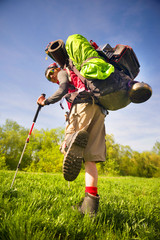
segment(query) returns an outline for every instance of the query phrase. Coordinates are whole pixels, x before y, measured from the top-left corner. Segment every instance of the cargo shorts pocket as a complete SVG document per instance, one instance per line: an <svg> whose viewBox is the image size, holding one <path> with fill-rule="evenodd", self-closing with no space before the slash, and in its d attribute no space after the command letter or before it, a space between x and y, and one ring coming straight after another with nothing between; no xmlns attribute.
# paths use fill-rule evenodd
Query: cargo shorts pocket
<svg viewBox="0 0 160 240"><path fill-rule="evenodd" d="M78 122L79 114L77 113L73 113L70 117L68 123L66 127L66 131L65 129L66 134L71 134L75 132L76 131L78 131Z"/></svg>

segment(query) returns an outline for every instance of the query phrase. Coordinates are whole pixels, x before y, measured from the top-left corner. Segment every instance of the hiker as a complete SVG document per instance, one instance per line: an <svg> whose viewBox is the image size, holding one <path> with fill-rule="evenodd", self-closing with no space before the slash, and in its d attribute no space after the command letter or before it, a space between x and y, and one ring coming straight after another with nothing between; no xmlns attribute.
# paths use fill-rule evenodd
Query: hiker
<svg viewBox="0 0 160 240"><path fill-rule="evenodd" d="M131 102L140 103L148 100L152 93L149 85L132 80L130 77L115 68L111 64L104 62L104 60L97 57L95 51L85 38L80 35L72 35L66 45L67 48L67 54L62 40L58 40L49 44L46 53L62 67L60 69L56 63L50 65L46 70L45 75L49 81L59 84L59 88L52 96L47 99L41 95L36 102L42 106L55 103L64 98L66 99L70 110L69 114L67 117L67 122L64 141L61 146L61 151L64 155L63 166L63 172L64 178L68 181L72 181L76 179L81 169L82 162L84 161L85 171L85 197L79 209L83 214L87 213L96 214L98 209L100 196L99 198L97 187L98 181L98 173L96 165L97 162L104 162L106 159L105 131L104 121L108 111L106 110L116 110L125 107ZM89 52L92 56L87 62L81 59L82 63L79 65L79 56L88 57L83 55ZM93 75L98 79L92 79L92 77L88 80L84 78L85 74ZM74 47L77 48L76 53L83 51L81 55L72 55ZM81 74L75 70L74 65L79 69L83 70ZM73 63L68 62L67 55L68 52ZM87 51L82 49L82 47L85 41ZM74 37L76 37L77 42L74 46ZM86 68L88 64L90 72ZM102 78L103 80L98 80Z"/></svg>
<svg viewBox="0 0 160 240"><path fill-rule="evenodd" d="M105 110L94 102L94 98L91 96L85 96L82 94L83 98L81 98L81 94L77 98L75 103L71 108L71 103L68 103L68 105L71 110L65 131L65 138L61 150L64 154L63 169L63 174L65 179L69 181L75 180L79 173L81 169L81 164L84 159L85 173L85 197L80 209L83 214L87 211L96 213L98 209L99 200L99 196L97 192L98 174L96 164L96 162L101 162L105 161L106 156L105 133L105 129L104 120L107 113ZM70 73L73 79L70 83L68 74L66 70L61 70L55 63L50 65L47 69L45 73L46 78L51 82L59 84L59 88L52 96L47 99L43 96L38 97L37 103L43 106L46 105L52 104L58 101L69 92L74 92L75 88L77 87L84 93L85 86L75 74L71 70ZM86 91L87 94L87 88Z"/></svg>

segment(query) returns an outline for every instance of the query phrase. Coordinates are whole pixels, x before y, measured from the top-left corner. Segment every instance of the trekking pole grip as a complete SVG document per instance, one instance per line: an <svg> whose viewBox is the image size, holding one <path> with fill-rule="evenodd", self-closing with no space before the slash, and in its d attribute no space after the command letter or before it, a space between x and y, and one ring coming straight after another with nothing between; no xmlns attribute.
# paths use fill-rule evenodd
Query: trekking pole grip
<svg viewBox="0 0 160 240"><path fill-rule="evenodd" d="M39 104L38 103L38 107L35 115L33 121L35 123L37 119L39 112L41 110L42 106ZM40 95L45 97L46 95L47 94L42 93L44 94L42 94Z"/></svg>

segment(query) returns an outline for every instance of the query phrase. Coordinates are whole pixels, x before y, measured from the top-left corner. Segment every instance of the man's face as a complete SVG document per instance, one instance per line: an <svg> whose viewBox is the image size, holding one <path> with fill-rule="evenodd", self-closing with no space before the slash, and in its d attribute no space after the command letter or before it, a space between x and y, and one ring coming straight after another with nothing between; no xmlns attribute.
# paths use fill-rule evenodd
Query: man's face
<svg viewBox="0 0 160 240"><path fill-rule="evenodd" d="M50 81L54 83L57 83L58 79L57 78L58 72L61 70L58 68L53 70L55 71L53 72L51 72L50 75L49 75L51 80Z"/></svg>
<svg viewBox="0 0 160 240"><path fill-rule="evenodd" d="M50 76L50 81L54 83L58 82L57 81L54 76L54 73L51 73Z"/></svg>

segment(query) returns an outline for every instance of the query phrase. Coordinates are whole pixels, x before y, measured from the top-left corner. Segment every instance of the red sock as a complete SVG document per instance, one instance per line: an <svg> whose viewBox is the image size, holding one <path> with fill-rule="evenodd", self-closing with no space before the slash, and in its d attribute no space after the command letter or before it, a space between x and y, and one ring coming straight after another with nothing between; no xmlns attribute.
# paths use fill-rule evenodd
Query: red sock
<svg viewBox="0 0 160 240"><path fill-rule="evenodd" d="M87 192L95 196L97 195L97 187L89 186L88 188L86 185L85 190L85 192Z"/></svg>

